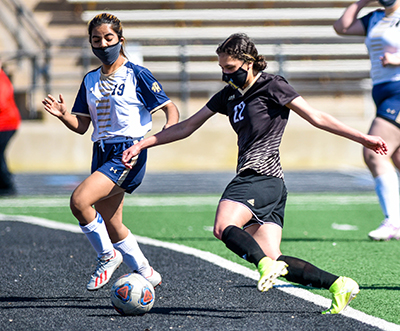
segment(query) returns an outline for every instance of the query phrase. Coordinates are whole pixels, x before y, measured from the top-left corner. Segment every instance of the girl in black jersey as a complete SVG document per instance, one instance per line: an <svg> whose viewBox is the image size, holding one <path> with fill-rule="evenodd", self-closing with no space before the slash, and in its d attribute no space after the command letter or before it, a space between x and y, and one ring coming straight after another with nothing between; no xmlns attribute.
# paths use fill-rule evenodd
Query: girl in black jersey
<svg viewBox="0 0 400 331"><path fill-rule="evenodd" d="M231 124L238 136L239 151L237 169L237 175L227 187L219 203L215 218L214 235L225 243L228 248L239 256L256 265L260 273L258 288L262 292L271 288L276 278L282 276L292 282L330 290L333 295L332 306L322 313L336 314L342 311L359 292L358 284L352 279L333 275L297 258L282 255L280 247L287 191L284 183L279 154L279 146L291 109L313 125L319 128L355 141L379 154L386 154L386 144L380 137L367 135L349 127L327 114L312 108L287 82L284 78L262 72L266 67L265 59L258 52L253 42L245 34L233 34L216 49L224 80L229 84L211 98L202 109L188 119L144 140L124 151L122 159L123 164L129 168L129 161L144 149L188 137L217 112L228 116Z"/></svg>

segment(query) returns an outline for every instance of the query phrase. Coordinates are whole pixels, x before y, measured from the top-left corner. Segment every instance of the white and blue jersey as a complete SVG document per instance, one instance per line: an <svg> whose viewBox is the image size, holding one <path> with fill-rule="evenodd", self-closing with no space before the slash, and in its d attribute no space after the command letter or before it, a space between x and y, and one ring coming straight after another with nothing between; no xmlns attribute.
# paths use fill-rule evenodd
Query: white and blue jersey
<svg viewBox="0 0 400 331"><path fill-rule="evenodd" d="M361 18L361 20L365 28L366 34L365 43L368 49L371 63L371 78L374 85L387 82L400 80L400 66L390 66L383 67L380 58L387 52L400 56L400 8L386 18L384 10L376 10Z"/></svg>
<svg viewBox="0 0 400 331"><path fill-rule="evenodd" d="M131 160L132 169L126 168L121 161L123 152L141 139L152 127L152 121L151 114L171 102L164 92L161 86L148 69L126 61L118 70L109 75L104 75L101 71L101 67L86 74L84 78L74 104L72 111L74 115L90 117L94 128L92 136L93 146L93 155L91 169L91 173L98 171L102 173L128 193L132 193L142 182L145 172L147 156L147 150L143 151L135 158Z"/></svg>
<svg viewBox="0 0 400 331"><path fill-rule="evenodd" d="M400 57L400 8L390 15L386 16L384 10L376 10L361 18L361 20L365 28L366 34L365 43L368 49L371 63L371 78L373 82L372 96L377 108L376 116L387 120L400 128L400 66L389 65L385 66L382 65L381 58L386 53L394 54Z"/></svg>
<svg viewBox="0 0 400 331"><path fill-rule="evenodd" d="M171 102L164 92L160 84L153 76L149 70L145 68L126 61L117 71L107 76L101 72L101 67L86 74L81 85L72 110L72 114L82 116L90 116L93 126L92 142L118 137L142 138L152 127L152 121L151 114L170 102Z"/></svg>

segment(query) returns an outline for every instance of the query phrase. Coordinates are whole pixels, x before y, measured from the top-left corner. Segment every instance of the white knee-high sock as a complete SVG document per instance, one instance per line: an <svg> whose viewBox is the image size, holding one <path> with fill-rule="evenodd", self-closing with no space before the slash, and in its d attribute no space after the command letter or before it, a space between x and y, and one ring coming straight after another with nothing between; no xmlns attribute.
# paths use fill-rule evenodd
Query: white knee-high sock
<svg viewBox="0 0 400 331"><path fill-rule="evenodd" d="M97 253L98 257L113 256L113 246L108 234L106 226L104 221L101 215L97 212L95 220L91 222L85 226L81 226L80 225L81 229L88 239Z"/></svg>
<svg viewBox="0 0 400 331"><path fill-rule="evenodd" d="M152 272L148 261L142 252L133 234L129 231L128 236L124 239L118 242L113 244L114 248L120 251L123 257L123 260L128 266L132 271L135 271L141 274L145 277L149 276Z"/></svg>
<svg viewBox="0 0 400 331"><path fill-rule="evenodd" d="M386 218L389 223L396 227L400 227L400 209L399 188L399 184L398 177L396 171L391 171L375 178L375 190L379 200L382 211Z"/></svg>

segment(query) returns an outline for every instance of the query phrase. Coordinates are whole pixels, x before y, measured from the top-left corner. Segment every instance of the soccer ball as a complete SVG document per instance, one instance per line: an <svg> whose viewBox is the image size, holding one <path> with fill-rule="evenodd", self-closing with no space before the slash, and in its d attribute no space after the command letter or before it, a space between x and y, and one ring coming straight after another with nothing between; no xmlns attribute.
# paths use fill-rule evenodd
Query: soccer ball
<svg viewBox="0 0 400 331"><path fill-rule="evenodd" d="M142 315L148 312L154 306L155 294L154 289L151 283L144 277L137 273L132 273L121 276L113 285L111 291L111 301L115 310L122 315Z"/></svg>

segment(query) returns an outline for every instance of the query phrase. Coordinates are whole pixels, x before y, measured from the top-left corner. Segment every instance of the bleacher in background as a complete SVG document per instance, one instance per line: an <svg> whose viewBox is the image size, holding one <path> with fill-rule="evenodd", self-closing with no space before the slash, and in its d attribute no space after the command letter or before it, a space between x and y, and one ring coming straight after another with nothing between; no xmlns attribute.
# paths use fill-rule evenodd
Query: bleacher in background
<svg viewBox="0 0 400 331"><path fill-rule="evenodd" d="M301 94L361 93L367 85L361 80L369 78L369 63L362 37L337 37L331 25L352 1L344 0L329 1L319 0L294 0L268 1L221 0L217 1L201 0L172 1L158 0L116 0L112 1L72 0L47 0L38 2L34 9L34 13L46 13L50 16L47 27L53 41L53 86L64 85L76 86L76 82L89 67L99 64L90 51L86 29L87 22L97 13L105 11L115 14L123 23L125 36L129 45L137 45L143 57L143 65L149 68L162 83L168 94L175 96L208 96L221 87L221 72L218 66L215 52L216 46L233 32L246 32L256 43L260 53L267 57L269 72L284 75ZM64 60L76 66L76 70L71 71L68 65L62 65Z"/></svg>
<svg viewBox="0 0 400 331"><path fill-rule="evenodd" d="M331 26L353 0L182 0L178 1L156 0L0 0L0 56L11 74L14 86L21 94L21 103L32 105L31 113L43 112L41 101L49 91L55 96L62 93L70 110L84 74L101 64L91 51L87 33L87 23L94 15L105 11L116 14L122 21L130 59L150 69L179 108L184 118L201 107L211 95L224 86L215 51L218 44L235 32L247 33L255 42L260 53L266 57L268 64L267 72L283 75L313 106L329 113L363 132L367 131L374 109L370 95L369 62L363 37L338 37ZM24 121L9 150L11 167L17 171L86 171L91 157L91 142L62 127L56 118L43 113L43 121ZM211 171L234 169L236 151L235 136L224 116L215 116L198 133L183 141L151 150L149 162L149 171ZM363 167L360 145L315 129L294 115L290 119L281 148L284 169L336 169L344 166ZM153 116L153 133L165 125L161 111ZM23 25L18 20L22 18L30 24ZM45 40L46 50L43 50L41 39ZM367 8L360 13L366 13L373 8ZM216 141L225 143L212 144ZM30 36L33 32L36 39Z"/></svg>

